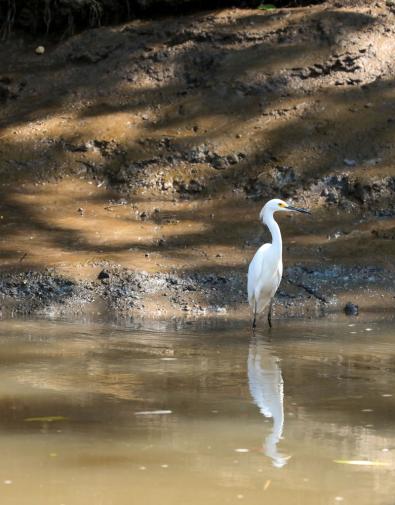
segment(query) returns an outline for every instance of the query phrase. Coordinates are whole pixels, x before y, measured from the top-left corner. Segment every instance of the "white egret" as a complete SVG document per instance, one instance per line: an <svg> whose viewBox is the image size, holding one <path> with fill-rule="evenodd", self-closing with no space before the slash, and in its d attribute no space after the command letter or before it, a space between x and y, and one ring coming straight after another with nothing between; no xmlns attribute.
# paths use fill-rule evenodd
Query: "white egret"
<svg viewBox="0 0 395 505"><path fill-rule="evenodd" d="M253 328L256 328L256 319L266 308L269 304L268 321L271 328L271 317L272 301L281 281L283 269L282 258L282 239L280 229L273 216L274 212L298 212L310 214L308 210L294 207L279 199L272 199L265 204L260 213L260 218L265 225L269 228L272 236L272 243L263 244L256 252L249 266L248 273L248 299L253 315Z"/></svg>

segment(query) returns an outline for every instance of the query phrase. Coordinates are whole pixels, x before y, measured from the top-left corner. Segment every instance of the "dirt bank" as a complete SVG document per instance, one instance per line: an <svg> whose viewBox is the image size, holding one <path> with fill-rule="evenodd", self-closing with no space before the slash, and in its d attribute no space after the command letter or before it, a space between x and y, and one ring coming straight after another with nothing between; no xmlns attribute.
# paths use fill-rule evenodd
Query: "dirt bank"
<svg viewBox="0 0 395 505"><path fill-rule="evenodd" d="M395 123L395 14L391 2L370 2L333 2L302 8L265 11L228 9L166 19L135 21L123 25L90 30L56 43L48 39L23 40L15 35L0 47L0 223L0 289L4 314L10 311L60 313L109 310L115 314L247 313L245 302L245 271L257 246L269 237L256 218L264 201L276 195L312 209L314 215L280 218L285 242L284 261L287 268L277 301L276 315L315 315L342 309L348 299L358 302L362 311L394 307L395 171L393 167ZM44 54L36 54L37 45L45 46Z"/></svg>

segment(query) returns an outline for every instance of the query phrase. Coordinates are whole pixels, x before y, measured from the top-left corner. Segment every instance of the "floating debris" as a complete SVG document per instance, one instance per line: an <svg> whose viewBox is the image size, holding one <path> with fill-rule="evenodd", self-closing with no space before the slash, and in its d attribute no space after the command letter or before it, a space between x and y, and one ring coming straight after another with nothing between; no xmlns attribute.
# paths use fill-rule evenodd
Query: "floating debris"
<svg viewBox="0 0 395 505"><path fill-rule="evenodd" d="M335 463L348 465L367 466L389 466L389 463L385 462L378 461L360 460L334 460Z"/></svg>
<svg viewBox="0 0 395 505"><path fill-rule="evenodd" d="M155 410L151 411L143 411L135 412L135 415L165 415L170 414L173 412L170 410Z"/></svg>
<svg viewBox="0 0 395 505"><path fill-rule="evenodd" d="M68 420L68 418L63 416L43 416L39 417L33 417L25 418L24 421L27 422L47 422L64 421Z"/></svg>
<svg viewBox="0 0 395 505"><path fill-rule="evenodd" d="M271 480L267 480L264 485L263 490L266 491L269 487L271 484Z"/></svg>
<svg viewBox="0 0 395 505"><path fill-rule="evenodd" d="M249 452L249 449L245 448L239 448L235 449L235 452L241 453L245 453Z"/></svg>

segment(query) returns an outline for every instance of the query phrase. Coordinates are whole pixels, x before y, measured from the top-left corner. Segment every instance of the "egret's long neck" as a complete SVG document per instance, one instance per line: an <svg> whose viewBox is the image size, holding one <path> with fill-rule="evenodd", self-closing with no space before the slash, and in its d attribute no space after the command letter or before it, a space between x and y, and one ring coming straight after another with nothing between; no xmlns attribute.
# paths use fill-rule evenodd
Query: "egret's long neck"
<svg viewBox="0 0 395 505"><path fill-rule="evenodd" d="M263 217L263 222L266 224L270 231L272 236L272 245L277 251L281 256L282 252L282 239L279 227L273 216L273 212L266 212Z"/></svg>

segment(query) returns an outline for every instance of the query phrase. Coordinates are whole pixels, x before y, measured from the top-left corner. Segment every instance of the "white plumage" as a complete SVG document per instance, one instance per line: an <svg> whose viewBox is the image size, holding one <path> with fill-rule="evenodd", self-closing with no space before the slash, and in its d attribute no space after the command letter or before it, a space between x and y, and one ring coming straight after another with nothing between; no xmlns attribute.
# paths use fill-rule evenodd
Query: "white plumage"
<svg viewBox="0 0 395 505"><path fill-rule="evenodd" d="M272 300L280 284L283 272L282 253L282 239L280 229L273 216L274 212L280 211L309 213L309 211L304 209L296 208L279 199L272 199L263 207L260 213L260 218L265 225L269 228L272 236L272 243L263 244L256 252L249 266L248 273L248 299L253 315L253 329L256 325L256 319L269 305L268 319L269 325L271 328L271 308Z"/></svg>

